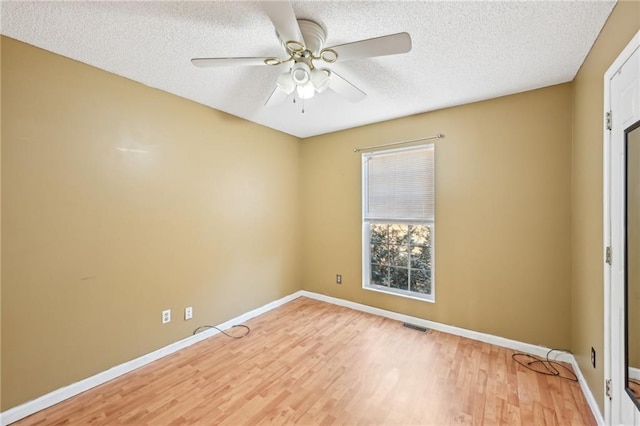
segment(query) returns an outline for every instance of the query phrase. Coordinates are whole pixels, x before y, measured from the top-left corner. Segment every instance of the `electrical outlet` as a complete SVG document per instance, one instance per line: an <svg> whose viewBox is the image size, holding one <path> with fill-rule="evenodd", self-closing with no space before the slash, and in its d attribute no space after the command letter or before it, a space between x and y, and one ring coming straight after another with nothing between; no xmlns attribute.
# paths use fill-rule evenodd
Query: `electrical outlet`
<svg viewBox="0 0 640 426"><path fill-rule="evenodd" d="M593 368L596 368L596 352L594 348L592 346L591 349L591 363Z"/></svg>
<svg viewBox="0 0 640 426"><path fill-rule="evenodd" d="M162 324L165 324L170 322L171 320L171 310L169 309L167 310L162 311Z"/></svg>
<svg viewBox="0 0 640 426"><path fill-rule="evenodd" d="M336 283L338 284L342 284L342 276L341 274L337 274L336 277Z"/></svg>
<svg viewBox="0 0 640 426"><path fill-rule="evenodd" d="M193 318L193 308L191 307L186 307L185 310L184 318L185 320L189 320Z"/></svg>

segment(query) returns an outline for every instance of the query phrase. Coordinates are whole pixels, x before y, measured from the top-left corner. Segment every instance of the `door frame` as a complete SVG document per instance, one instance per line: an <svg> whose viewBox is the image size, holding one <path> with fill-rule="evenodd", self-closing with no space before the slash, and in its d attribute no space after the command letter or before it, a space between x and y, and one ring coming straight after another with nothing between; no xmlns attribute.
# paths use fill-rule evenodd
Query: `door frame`
<svg viewBox="0 0 640 426"><path fill-rule="evenodd" d="M611 265L606 262L606 249L611 246L611 172L610 168L611 156L612 133L607 127L607 112L611 112L611 80L618 71L640 46L640 32L639 30L607 70L604 76L603 143L603 245L602 249L604 292L604 378L605 385L604 418L606 424L611 424L613 405L612 400L606 396L606 386L607 380L611 379L613 369L611 331L612 324L611 311L611 297L612 292L611 279Z"/></svg>

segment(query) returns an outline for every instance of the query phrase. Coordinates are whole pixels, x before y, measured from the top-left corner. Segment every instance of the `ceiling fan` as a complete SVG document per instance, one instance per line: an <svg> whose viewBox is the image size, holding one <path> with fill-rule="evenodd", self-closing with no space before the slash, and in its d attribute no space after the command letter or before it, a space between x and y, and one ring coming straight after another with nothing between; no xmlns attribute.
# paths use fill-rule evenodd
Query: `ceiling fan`
<svg viewBox="0 0 640 426"><path fill-rule="evenodd" d="M252 66L269 66L290 65L289 70L280 74L276 82L276 86L266 102L265 106L273 106L281 103L292 93L300 99L308 99L329 88L336 93L355 103L362 100L367 96L364 92L330 69L320 66L343 61L398 54L409 52L412 48L410 34L403 32L329 47L325 47L326 33L322 26L311 20L297 19L289 1L266 1L262 3L266 13L275 27L276 33L285 52L285 58L271 57L241 57L195 58L190 61L197 67L211 67L237 65Z"/></svg>

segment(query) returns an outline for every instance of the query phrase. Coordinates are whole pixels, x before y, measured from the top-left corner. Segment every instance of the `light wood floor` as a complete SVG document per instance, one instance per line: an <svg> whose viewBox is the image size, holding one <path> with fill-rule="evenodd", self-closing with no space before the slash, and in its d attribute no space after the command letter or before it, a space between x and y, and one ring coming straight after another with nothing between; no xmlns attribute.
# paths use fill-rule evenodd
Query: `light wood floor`
<svg viewBox="0 0 640 426"><path fill-rule="evenodd" d="M398 322L305 298L300 298L248 322L252 330L246 338L235 340L218 335L22 420L15 425L102 425L106 424L161 425L196 424L200 425L317 424L360 424L447 425L451 424L556 425L595 425L594 420L577 383L528 371L511 360L511 350L431 330L427 334L404 328Z"/></svg>

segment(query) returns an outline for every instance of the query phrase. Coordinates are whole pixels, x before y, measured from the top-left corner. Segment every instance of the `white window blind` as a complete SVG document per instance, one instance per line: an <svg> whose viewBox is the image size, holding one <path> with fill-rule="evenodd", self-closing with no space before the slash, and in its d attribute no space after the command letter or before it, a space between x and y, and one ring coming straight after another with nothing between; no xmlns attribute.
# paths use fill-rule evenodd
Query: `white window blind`
<svg viewBox="0 0 640 426"><path fill-rule="evenodd" d="M363 154L364 177L365 183L364 218L371 220L410 220L433 221L435 216L435 185L434 144L421 147L373 153Z"/></svg>

